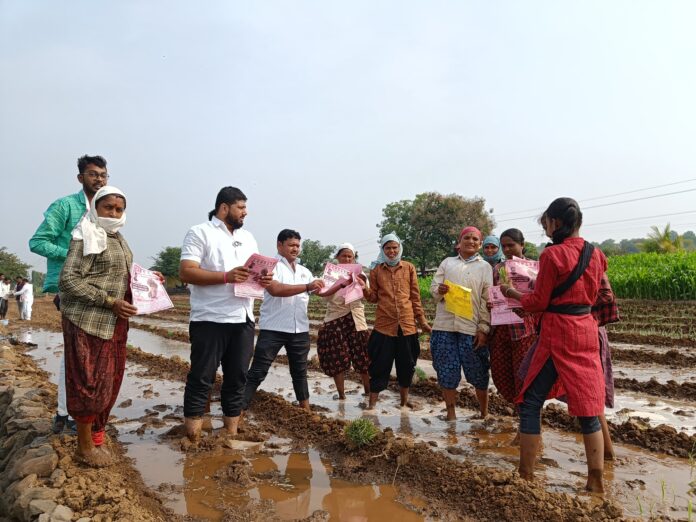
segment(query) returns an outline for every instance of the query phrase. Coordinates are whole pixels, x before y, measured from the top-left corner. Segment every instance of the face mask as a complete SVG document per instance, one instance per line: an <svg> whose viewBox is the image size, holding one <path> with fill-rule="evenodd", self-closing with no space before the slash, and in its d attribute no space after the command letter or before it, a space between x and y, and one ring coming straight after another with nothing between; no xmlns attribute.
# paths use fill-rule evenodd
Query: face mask
<svg viewBox="0 0 696 522"><path fill-rule="evenodd" d="M125 223L126 219L125 213L120 219L112 218L98 217L97 222L98 226L104 229L108 233L115 233L122 228Z"/></svg>

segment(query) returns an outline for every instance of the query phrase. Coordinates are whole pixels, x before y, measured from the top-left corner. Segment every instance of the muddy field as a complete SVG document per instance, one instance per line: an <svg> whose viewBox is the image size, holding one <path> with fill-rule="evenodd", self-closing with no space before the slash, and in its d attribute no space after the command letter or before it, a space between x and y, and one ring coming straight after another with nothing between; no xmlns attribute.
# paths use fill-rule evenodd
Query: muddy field
<svg viewBox="0 0 696 522"><path fill-rule="evenodd" d="M176 297L174 310L132 321L127 375L112 420L112 444L126 456L116 473L141 480L150 515L167 520L364 520L368 519L441 520L589 520L657 517L688 520L696 450L696 343L693 339L693 323L696 306L689 302L679 313L683 328L629 330L610 332L614 347L618 407L607 411L618 457L606 467L607 490L604 499L582 493L584 457L578 428L562 404L551 403L544 411L544 448L535 485L520 480L515 471L518 450L510 444L517 429L513 409L493 392L490 417L485 422L475 419L473 390L462 384L459 400L460 410L457 422L444 422L440 397L427 356L427 340L423 339L422 379L413 386L414 410L401 411L395 389L386 393L376 412L365 412L356 375L347 381L347 401L335 401L333 382L320 373L315 359L310 365L311 414L296 408L286 361L281 356L272 369L237 442L214 431L196 448L180 437L183 385L188 367L187 299ZM26 351L40 370L55 376L62 349L58 315L47 300L37 300L32 324L20 324L10 311L10 327L2 333L32 344L13 348ZM346 422L363 417L371 419L381 430L371 445L357 449L348 443L343 433ZM670 308L658 303L628 303L622 308L624 319L648 325L647 316L665 317ZM312 302L310 310L314 336L324 313L320 303ZM214 402L210 420L213 428L221 426L219 405ZM73 441L66 436L54 440L68 452ZM88 514L93 497L85 496L83 512ZM616 334L633 336L630 342L618 342Z"/></svg>

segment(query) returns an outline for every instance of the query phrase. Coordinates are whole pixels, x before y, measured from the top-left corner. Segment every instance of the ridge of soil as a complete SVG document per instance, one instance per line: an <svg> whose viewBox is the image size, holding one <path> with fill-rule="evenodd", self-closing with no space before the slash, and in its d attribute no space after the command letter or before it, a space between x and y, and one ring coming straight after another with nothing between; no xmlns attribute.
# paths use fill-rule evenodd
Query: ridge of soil
<svg viewBox="0 0 696 522"><path fill-rule="evenodd" d="M614 349L612 352L612 360L617 361L655 365L662 365L667 367L676 369L691 368L696 368L696 356L683 354L680 351L671 349L666 352L657 352L649 350L627 349Z"/></svg>
<svg viewBox="0 0 696 522"><path fill-rule="evenodd" d="M668 397L692 401L696 401L696 383L692 382L687 382L679 383L673 380L668 380L665 384L658 382L654 377L647 381L639 381L634 378L614 378L615 386L624 389L641 392L661 397Z"/></svg>
<svg viewBox="0 0 696 522"><path fill-rule="evenodd" d="M312 412L307 412L290 404L281 397L267 392L258 392L252 407L255 421L260 423L263 429L317 446L332 459L334 474L346 479L359 482L374 481L376 477L382 482L398 482L472 520L580 520L587 519L616 520L622 518L622 510L608 500L593 506L566 493L549 493L534 483L522 480L516 472L500 471L464 462L454 461L443 454L430 449L426 443L395 437L391 429L385 429L368 445L359 448L347 441L343 431L348 423Z"/></svg>
<svg viewBox="0 0 696 522"><path fill-rule="evenodd" d="M653 451L687 459L696 445L696 435L688 435L666 425L653 427L631 418L620 424L608 421L613 440L636 445ZM185 382L190 364L180 358L172 359L147 353L138 348L128 347L128 358L147 367L152 371L169 379ZM550 404L543 409L542 423L554 428L573 433L579 433L580 429L576 418L571 416L561 406ZM412 384L411 393L427 399L441 400L441 392L435 380L429 379ZM515 412L512 406L499 394L492 392L489 396L489 411L494 414L504 416L514 416ZM460 391L457 402L458 406L474 410L478 410L478 403L473 390L465 388ZM360 382L359 376L351 372L347 377L356 382ZM315 359L310 359L309 366L312 370L319 364ZM392 379L390 386L393 390L398 391L398 384ZM276 360L281 363L284 356L278 356Z"/></svg>

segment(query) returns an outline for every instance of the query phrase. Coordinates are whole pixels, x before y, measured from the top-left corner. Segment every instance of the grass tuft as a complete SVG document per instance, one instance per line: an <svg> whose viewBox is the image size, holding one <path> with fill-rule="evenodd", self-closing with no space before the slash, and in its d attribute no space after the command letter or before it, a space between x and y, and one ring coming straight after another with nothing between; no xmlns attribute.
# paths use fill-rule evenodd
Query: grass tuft
<svg viewBox="0 0 696 522"><path fill-rule="evenodd" d="M370 419L359 418L349 423L345 428L344 432L347 439L356 446L360 447L371 443L380 431Z"/></svg>

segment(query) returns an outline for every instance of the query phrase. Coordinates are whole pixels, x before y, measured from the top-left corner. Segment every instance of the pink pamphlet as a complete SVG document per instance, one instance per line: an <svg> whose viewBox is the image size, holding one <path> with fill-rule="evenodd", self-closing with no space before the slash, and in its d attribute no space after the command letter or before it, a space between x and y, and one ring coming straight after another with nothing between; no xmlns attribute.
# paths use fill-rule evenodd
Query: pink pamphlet
<svg viewBox="0 0 696 522"><path fill-rule="evenodd" d="M352 272L345 267L351 265L340 265L332 263L326 263L323 274L321 279L324 283L324 287L317 292L317 295L323 295L329 292L329 291L350 281Z"/></svg>
<svg viewBox="0 0 696 522"><path fill-rule="evenodd" d="M363 268L361 264L341 264L337 266L343 267L350 271L351 275L351 282L344 288L338 291L338 295L344 296L345 304L349 304L355 301L362 299L364 296L362 285L358 278L363 275Z"/></svg>
<svg viewBox="0 0 696 522"><path fill-rule="evenodd" d="M539 265L538 261L518 258L517 256L505 262L505 267L508 279L511 285L517 290L523 293L528 293L533 292L539 269Z"/></svg>
<svg viewBox="0 0 696 522"><path fill-rule="evenodd" d="M249 269L249 276L246 282L240 283L236 283L232 286L235 297L241 297L259 299L263 299L264 295L264 289L260 284L260 279L264 276L268 275L272 273L278 261L277 259L257 254L252 254L246 262L244 266Z"/></svg>
<svg viewBox="0 0 696 522"><path fill-rule="evenodd" d="M137 308L137 315L149 314L168 309L173 308L173 304L157 274L152 271L146 269L135 263L133 263L131 271L131 279L130 284L133 301L133 305Z"/></svg>
<svg viewBox="0 0 696 522"><path fill-rule="evenodd" d="M523 323L525 321L512 310L513 307L520 307L519 301L507 298L503 294L500 286L492 286L488 288L488 302L491 306L491 326ZM517 306L513 305L517 302Z"/></svg>

